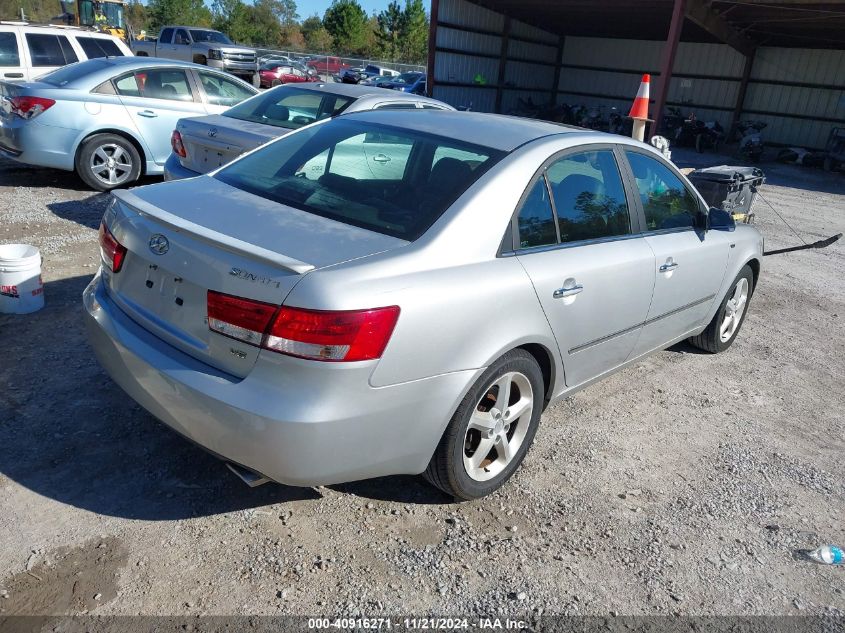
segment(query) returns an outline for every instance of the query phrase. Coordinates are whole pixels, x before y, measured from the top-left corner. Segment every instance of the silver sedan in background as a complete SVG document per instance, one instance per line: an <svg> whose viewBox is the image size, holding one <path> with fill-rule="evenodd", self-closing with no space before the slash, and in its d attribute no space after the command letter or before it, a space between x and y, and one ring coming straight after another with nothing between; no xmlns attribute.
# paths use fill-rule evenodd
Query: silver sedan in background
<svg viewBox="0 0 845 633"><path fill-rule="evenodd" d="M513 475L531 445L545 406L685 338L710 353L726 350L738 335L760 272L763 239L754 227L734 224L729 213L709 209L686 178L650 146L621 137L531 120L475 113L384 111L355 113L311 125L256 150L209 176L116 192L99 229L103 266L83 295L89 339L102 366L131 397L170 427L222 457L250 483L272 480L293 485L320 485L385 475L425 473L429 481L452 496L465 500L489 494ZM371 144L379 152L392 145L391 161L373 162Z"/></svg>
<svg viewBox="0 0 845 633"><path fill-rule="evenodd" d="M228 74L191 63L145 57L111 57L94 59L65 66L28 83L0 82L0 155L28 164L74 171L92 188L103 191L131 184L143 175L161 174L170 150L170 136L178 118L221 112L258 92L256 88Z"/></svg>
<svg viewBox="0 0 845 633"><path fill-rule="evenodd" d="M453 110L448 104L422 96L385 91L370 87L337 83L302 83L276 87L218 115L180 119L172 135L172 153L165 166L165 180L172 180L200 175L222 166L240 155L265 143L316 121L360 111L394 109L420 109Z"/></svg>

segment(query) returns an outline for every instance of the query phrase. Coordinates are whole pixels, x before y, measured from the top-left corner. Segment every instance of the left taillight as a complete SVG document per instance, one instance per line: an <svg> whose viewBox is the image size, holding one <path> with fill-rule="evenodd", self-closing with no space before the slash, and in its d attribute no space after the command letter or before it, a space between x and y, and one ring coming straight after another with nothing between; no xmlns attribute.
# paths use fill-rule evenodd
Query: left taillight
<svg viewBox="0 0 845 633"><path fill-rule="evenodd" d="M99 242L102 261L112 272L116 273L120 272L123 263L127 252L126 248L120 244L105 224L105 222L101 222L99 233Z"/></svg>
<svg viewBox="0 0 845 633"><path fill-rule="evenodd" d="M171 146L174 153L178 156L182 158L186 158L187 156L186 150L184 146L181 134L178 130L173 130L171 137Z"/></svg>
<svg viewBox="0 0 845 633"><path fill-rule="evenodd" d="M24 119L32 119L46 111L56 103L55 100L46 98L30 96L17 96L9 99L11 113L16 115Z"/></svg>
<svg viewBox="0 0 845 633"><path fill-rule="evenodd" d="M268 304L208 290L208 323L211 330L256 346L279 353L318 361L348 362L378 359L382 356L398 320L400 307L392 306L362 310L320 311Z"/></svg>

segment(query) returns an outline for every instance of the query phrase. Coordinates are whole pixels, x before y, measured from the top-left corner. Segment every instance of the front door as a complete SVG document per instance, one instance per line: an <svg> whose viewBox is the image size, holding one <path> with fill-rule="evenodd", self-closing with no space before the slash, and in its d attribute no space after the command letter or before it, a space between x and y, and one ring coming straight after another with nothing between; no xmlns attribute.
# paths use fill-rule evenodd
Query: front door
<svg viewBox="0 0 845 633"><path fill-rule="evenodd" d="M184 117L205 115L205 106L197 99L191 87L186 71L178 68L158 68L141 70L122 76L115 81L115 88L135 125L139 131L151 154L147 159L163 166L171 152L170 138L178 120Z"/></svg>
<svg viewBox="0 0 845 633"><path fill-rule="evenodd" d="M530 189L517 216L516 239L517 255L531 279L556 338L563 361L566 385L572 387L596 377L622 364L633 350L648 312L654 283L654 255L645 238L633 233L631 215L613 149L601 147L595 150L570 153L551 163Z"/></svg>
<svg viewBox="0 0 845 633"><path fill-rule="evenodd" d="M173 37L172 52L172 57L170 58L189 62L193 61L193 48L187 30L183 29L176 29Z"/></svg>
<svg viewBox="0 0 845 633"><path fill-rule="evenodd" d="M721 231L699 232L695 227L696 214L701 210L699 200L684 184L671 168L654 157L634 150L626 150L625 154L634 176L645 221L645 238L655 257L655 281L654 294L643 331L633 355L638 355L663 346L675 339L705 325L712 310L727 267L730 245L730 234Z"/></svg>

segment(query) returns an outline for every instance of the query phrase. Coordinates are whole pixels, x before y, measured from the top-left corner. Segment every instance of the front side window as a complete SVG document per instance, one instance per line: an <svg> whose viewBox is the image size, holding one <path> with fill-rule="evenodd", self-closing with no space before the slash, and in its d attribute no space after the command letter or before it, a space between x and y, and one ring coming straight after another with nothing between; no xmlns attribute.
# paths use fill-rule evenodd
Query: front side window
<svg viewBox="0 0 845 633"><path fill-rule="evenodd" d="M517 217L517 226L519 238L519 248L529 248L557 244L557 236L554 217L545 178L541 175L524 200Z"/></svg>
<svg viewBox="0 0 845 633"><path fill-rule="evenodd" d="M20 58L16 35L14 32L0 32L0 67L15 67L20 66Z"/></svg>
<svg viewBox="0 0 845 633"><path fill-rule="evenodd" d="M77 42L83 50L89 59L106 57L111 56L124 56L124 54L116 44L112 40L104 38L84 37L77 37Z"/></svg>
<svg viewBox="0 0 845 633"><path fill-rule="evenodd" d="M25 37L28 45L33 67L62 66L76 62L78 58L65 36L35 33L27 33Z"/></svg>
<svg viewBox="0 0 845 633"><path fill-rule="evenodd" d="M612 150L606 149L569 155L556 161L549 166L546 173L552 193L562 243L626 235L631 232L629 211L621 176Z"/></svg>
<svg viewBox="0 0 845 633"><path fill-rule="evenodd" d="M228 106L234 105L256 94L248 89L237 81L215 73L211 73L203 71L198 71L200 81L206 94L210 104Z"/></svg>
<svg viewBox="0 0 845 633"><path fill-rule="evenodd" d="M267 145L217 172L214 177L234 187L292 207L359 227L407 240L416 240L474 182L504 155L501 151L462 143L436 135L359 121L341 119L303 130ZM432 157L439 151L443 154L446 148L454 155L442 157L435 165ZM460 160L458 151L469 152L476 160ZM285 207L279 206L278 213L286 213Z"/></svg>
<svg viewBox="0 0 845 633"><path fill-rule="evenodd" d="M322 119L338 115L350 104L354 101L354 98L287 87L286 88L267 92L261 96L239 104L223 113L227 117L289 129L295 129Z"/></svg>
<svg viewBox="0 0 845 633"><path fill-rule="evenodd" d="M164 69L147 69L123 77L114 82L117 93L123 96L128 96L179 101L193 101L193 96L186 73L182 70Z"/></svg>
<svg viewBox="0 0 845 633"><path fill-rule="evenodd" d="M655 231L694 227L699 205L697 198L686 188L680 179L666 166L657 160L641 153L626 151L626 155L634 175L644 211L647 231Z"/></svg>

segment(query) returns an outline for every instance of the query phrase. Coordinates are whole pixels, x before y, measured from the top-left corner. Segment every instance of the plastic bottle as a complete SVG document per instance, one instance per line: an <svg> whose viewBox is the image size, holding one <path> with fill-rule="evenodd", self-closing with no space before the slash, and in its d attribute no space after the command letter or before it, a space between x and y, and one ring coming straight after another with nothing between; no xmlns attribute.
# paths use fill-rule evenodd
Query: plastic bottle
<svg viewBox="0 0 845 633"><path fill-rule="evenodd" d="M820 563L832 565L836 565L845 564L845 553L838 547L831 545L825 545L814 550L808 554L810 558Z"/></svg>

